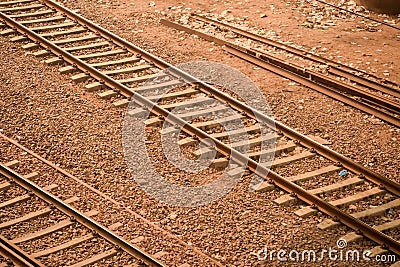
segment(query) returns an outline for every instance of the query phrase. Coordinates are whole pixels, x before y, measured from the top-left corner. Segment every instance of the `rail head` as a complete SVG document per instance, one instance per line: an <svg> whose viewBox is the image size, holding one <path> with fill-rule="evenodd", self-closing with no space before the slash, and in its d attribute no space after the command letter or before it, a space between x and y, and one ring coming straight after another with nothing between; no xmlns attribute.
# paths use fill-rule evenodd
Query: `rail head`
<svg viewBox="0 0 400 267"><path fill-rule="evenodd" d="M308 148L313 149L321 155L335 162L340 162L344 167L358 175L364 176L368 180L379 185L383 185L388 191L400 197L400 184L380 175L345 156L340 154L326 146L322 145L308 137L272 118L250 107L228 95L220 94L219 90L208 84L202 83L198 83L208 92L221 97L226 102L239 111L243 111L250 117L254 119L261 120L261 122L268 124L274 123L277 130L283 131L283 134L294 140L299 140L302 145ZM202 38L204 34L206 40L212 40L209 35L200 32L167 20L163 19L162 18L161 23L168 26L173 27L179 30L183 30L189 33L197 34ZM226 49L231 49L243 53L245 52L241 48L222 40L221 44L226 46Z"/></svg>
<svg viewBox="0 0 400 267"><path fill-rule="evenodd" d="M164 265L145 252L131 244L112 232L111 231L64 202L58 198L32 182L0 163L0 174L15 182L29 192L33 192L37 196L49 204L55 207L67 215L76 219L80 223L88 228L93 230L108 241L118 246L131 255L141 260L151 266L164 266Z"/></svg>
<svg viewBox="0 0 400 267"><path fill-rule="evenodd" d="M40 267L44 266L44 265L23 251L14 244L5 238L4 236L0 235L0 254L9 259L15 264L18 266L36 267Z"/></svg>
<svg viewBox="0 0 400 267"><path fill-rule="evenodd" d="M103 75L97 70L92 68L82 61L77 61L79 68L85 71L89 71L91 75L96 78L105 81L106 85L121 91L130 96L138 104L149 109L152 113L162 116L169 122L175 125L180 126L182 130L190 135L195 135L202 139L212 139L216 145L217 150L226 156L231 156L235 162L241 163L246 162L248 167L255 173L265 178L269 178L278 186L290 193L294 193L302 200L311 205L316 205L317 208L329 215L337 218L343 223L353 229L361 231L365 236L381 244L385 244L394 252L400 255L400 244L396 241L359 220L345 213L318 197L311 194L302 188L271 171L257 162L251 159L206 133L195 127L158 105L107 76ZM230 105L235 109L260 122L268 125L273 123L286 135L292 139L298 140L305 146L309 148L313 148L322 155L332 160L341 162L343 166L353 171L357 174L364 174L367 179L384 180L386 179L328 148L305 136L283 124L226 94L212 86L169 64L155 56L139 48L93 23L70 11L64 11L65 8L49 0L42 0L52 6L56 5L58 10L65 13L69 12L69 16L75 17L77 21L87 26L94 31L131 51L142 54L143 58L163 69L170 68L172 72L178 74L181 78L190 80L199 85L202 91L207 92L217 99L222 100ZM40 38L33 32L4 15L0 12L0 17L2 17L21 32L26 34L34 40L40 41L51 50L72 64L76 59L72 55L56 46L52 44L44 38ZM386 184L388 191L395 191L398 196L400 185L391 181ZM140 253L136 248L122 240L118 240L118 245L124 248L133 249L132 253ZM10 170L1 168L4 173L11 172L11 175L17 175ZM104 235L109 237L110 232L105 228ZM94 225L95 229L102 226Z"/></svg>

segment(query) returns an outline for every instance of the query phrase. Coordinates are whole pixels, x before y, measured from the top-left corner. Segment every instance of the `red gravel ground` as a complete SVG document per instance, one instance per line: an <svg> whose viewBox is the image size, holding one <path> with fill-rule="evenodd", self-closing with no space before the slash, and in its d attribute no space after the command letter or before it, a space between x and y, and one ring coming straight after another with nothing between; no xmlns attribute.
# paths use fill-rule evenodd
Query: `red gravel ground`
<svg viewBox="0 0 400 267"><path fill-rule="evenodd" d="M320 231L314 226L324 218L320 215L302 219L294 216L293 211L298 207L281 207L271 202L282 193L278 190L259 194L248 192L248 177L239 183L231 193L216 202L200 208L179 208L160 203L145 193L131 181L129 172L124 161L121 140L121 131L124 115L124 109L114 109L110 102L98 99L94 94L84 92L83 86L73 84L68 77L59 74L56 67L49 67L32 56L27 56L18 44L10 43L5 37L0 37L0 93L1 131L47 158L59 164L89 184L126 205L219 261L224 265L235 266L287 266L276 261L259 263L253 253L267 246L271 249L326 249L336 246L336 240L348 231L345 227L328 231ZM196 61L214 61L224 63L241 71L255 82L265 95L276 118L303 133L318 135L332 142L332 148L384 175L399 182L400 131L359 111L341 104L309 89L295 85L275 75L234 58L223 52L221 48L207 42L160 25L158 20L167 15L172 19L178 19L190 12L209 12L226 17L241 18L237 22L246 23L272 35L276 35L278 40L291 42L333 56L337 59L400 83L398 48L400 43L400 32L384 26L376 27L377 31L367 31L362 19L349 17L335 18L321 5L313 9L303 1L204 1L200 3L191 0L183 2L167 1L151 1L98 0L94 1L64 1L64 5L73 9L78 9L81 14L106 28L174 64ZM365 241L354 244L354 248L371 248L372 242ZM349 266L349 263L326 262L313 265ZM374 16L378 19L400 21L395 17L387 17ZM318 9L324 15L315 14Z"/></svg>

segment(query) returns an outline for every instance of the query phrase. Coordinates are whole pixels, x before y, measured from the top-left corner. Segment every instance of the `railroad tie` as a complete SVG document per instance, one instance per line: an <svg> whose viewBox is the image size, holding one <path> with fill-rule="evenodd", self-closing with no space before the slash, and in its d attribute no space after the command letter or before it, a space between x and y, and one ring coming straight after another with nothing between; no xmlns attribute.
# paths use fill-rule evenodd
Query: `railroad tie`
<svg viewBox="0 0 400 267"><path fill-rule="evenodd" d="M249 152L248 155L250 158L257 159L275 155L277 156L285 152L286 153L293 151L296 147L296 145L292 142L288 142L288 143L283 145L277 146L276 147L264 150L252 152ZM251 138L250 140L244 142L240 142L240 146L235 146L231 145L232 148L238 149L245 146L251 147L250 146L251 143L254 147L255 146L259 144L264 140L268 140L267 139L259 138L255 138L257 139L253 142ZM199 149L199 150L194 151L194 155L199 156L201 156L203 152L204 153L208 153L208 149L202 149L204 150Z"/></svg>
<svg viewBox="0 0 400 267"><path fill-rule="evenodd" d="M31 172L33 173L30 173L26 175L22 176L26 179L31 180L35 179L39 177L39 173L35 172Z"/></svg>
<svg viewBox="0 0 400 267"><path fill-rule="evenodd" d="M135 63L139 61L141 59L138 57L127 57L129 58L124 58L119 60L111 61L102 62L94 63L90 64L90 66L97 68L103 67L107 67L115 65L119 65L129 63Z"/></svg>
<svg viewBox="0 0 400 267"><path fill-rule="evenodd" d="M44 50L40 50L33 53L31 54L37 57L44 57L50 55L51 53L50 51L43 49Z"/></svg>
<svg viewBox="0 0 400 267"><path fill-rule="evenodd" d="M53 44L59 45L66 44L70 44L75 42L88 41L100 38L96 35L94 34L90 34L80 37L74 38L70 38L58 40L53 41Z"/></svg>
<svg viewBox="0 0 400 267"><path fill-rule="evenodd" d="M3 164L5 166L11 169L13 169L17 167L18 165L19 167L20 161L16 160L12 160L12 161L7 162Z"/></svg>
<svg viewBox="0 0 400 267"><path fill-rule="evenodd" d="M100 93L98 93L98 96L102 99L109 99L113 97L115 97L119 94L116 91L112 90L108 90Z"/></svg>
<svg viewBox="0 0 400 267"><path fill-rule="evenodd" d="M246 148L250 149L257 146L263 146L270 143L274 142L280 139L281 137L280 135L272 134L266 134L268 135L264 135L257 137L242 141L234 142L230 144L231 147L237 150L241 150ZM231 137L231 136L228 131L225 133L229 134L226 137ZM225 135L220 135L218 136L225 137ZM243 133L247 134L247 131Z"/></svg>
<svg viewBox="0 0 400 267"><path fill-rule="evenodd" d="M106 41L102 41L104 42L93 43L86 45L79 46L75 46L63 48L66 51L71 52L84 50L98 48L106 46L108 46L110 43Z"/></svg>
<svg viewBox="0 0 400 267"><path fill-rule="evenodd" d="M133 109L127 112L127 115L140 118L145 118L143 117L147 114L147 110L146 110L142 108L136 108L134 109Z"/></svg>
<svg viewBox="0 0 400 267"><path fill-rule="evenodd" d="M52 22L62 20L66 20L66 18L62 16L54 16L56 17L51 17L47 18L39 19L24 21L20 21L19 23L23 25L32 24L48 22Z"/></svg>
<svg viewBox="0 0 400 267"><path fill-rule="evenodd" d="M7 29L2 31L1 30L0 35L5 36L11 35L12 34L16 32L12 29Z"/></svg>
<svg viewBox="0 0 400 267"><path fill-rule="evenodd" d="M5 191L7 190L11 187L11 183L7 182L2 182L4 183L0 183L0 193L1 191Z"/></svg>
<svg viewBox="0 0 400 267"><path fill-rule="evenodd" d="M16 18L21 18L36 17L38 16L52 14L56 12L52 10L43 10L41 11L40 11L29 13L30 12L26 13L19 14L9 15L10 17L15 19Z"/></svg>
<svg viewBox="0 0 400 267"><path fill-rule="evenodd" d="M12 240L11 241L16 244L31 240L37 239L49 234L56 232L64 228L74 224L75 222L71 221L70 219L66 219L44 229L31 233L26 234L23 236L18 237ZM94 210L92 210L83 214L87 215L85 216L92 217L98 215L98 211Z"/></svg>
<svg viewBox="0 0 400 267"><path fill-rule="evenodd" d="M187 101L173 103L169 104L161 105L162 108L169 110L175 109L177 110L187 108L191 108L195 107L199 105L209 104L216 100L212 99L214 98L210 98L201 96Z"/></svg>
<svg viewBox="0 0 400 267"><path fill-rule="evenodd" d="M376 246L370 250L371 252L370 257L375 257L375 256L384 254L388 253L388 250L384 248L383 248L380 246Z"/></svg>
<svg viewBox="0 0 400 267"><path fill-rule="evenodd" d="M226 111L230 110L230 107L223 105L217 105L219 106L205 108L205 109L193 111L191 112L186 112L175 114L182 119L187 120L191 120L195 118L202 117L211 116L217 113Z"/></svg>
<svg viewBox="0 0 400 267"><path fill-rule="evenodd" d="M30 10L39 9L45 6L41 4L37 4L35 5L19 6L18 7L8 8L0 8L0 12L8 12L23 11Z"/></svg>
<svg viewBox="0 0 400 267"><path fill-rule="evenodd" d="M38 35L44 38L53 37L68 35L71 34L77 34L81 33L86 32L86 29L82 27L77 27L72 29L63 31L57 31L45 33L41 33Z"/></svg>
<svg viewBox="0 0 400 267"><path fill-rule="evenodd" d="M332 184L322 187L311 190L308 190L308 192L314 195L336 191L342 189L346 187L352 186L360 184L364 182L365 181L357 177L353 177L355 178L351 178ZM294 196L293 198L290 194L286 194L274 200L275 203L279 205L288 205L298 200Z"/></svg>
<svg viewBox="0 0 400 267"><path fill-rule="evenodd" d="M30 199L31 197L31 195L29 194L23 194L25 195L18 196L4 202L1 202L0 204L0 208L6 208L6 207L14 205L18 203L21 203ZM44 190L49 191L58 187L59 186L55 184L51 184L51 185L44 187Z"/></svg>
<svg viewBox="0 0 400 267"><path fill-rule="evenodd" d="M21 35L17 36L16 36L10 39L11 42L18 42L27 40L29 39L25 36Z"/></svg>
<svg viewBox="0 0 400 267"><path fill-rule="evenodd" d="M277 167L287 165L293 162L304 159L314 157L316 154L309 151L305 151L303 152L289 156L277 159L275 159L272 163L271 167Z"/></svg>
<svg viewBox="0 0 400 267"><path fill-rule="evenodd" d="M114 50L103 52L96 53L90 54L77 55L76 57L79 59L84 60L97 58L109 56L112 56L120 54L126 53L126 51L122 49L117 49L119 50Z"/></svg>
<svg viewBox="0 0 400 267"><path fill-rule="evenodd" d="M118 222L116 223L115 223L107 227L112 231L115 231L122 227L123 225L122 223Z"/></svg>
<svg viewBox="0 0 400 267"><path fill-rule="evenodd" d="M68 66L64 66L66 67L59 68L59 72L62 74L69 74L74 72L78 70L77 69L70 65Z"/></svg>
<svg viewBox="0 0 400 267"><path fill-rule="evenodd" d="M271 148L264 150L247 153L250 158L257 159L257 160L261 158L262 159L269 158L275 156L279 156L283 154L284 153L288 153L292 152L296 149L297 145L293 142L290 141L285 144L281 145Z"/></svg>
<svg viewBox="0 0 400 267"><path fill-rule="evenodd" d="M227 171L227 175L228 174L230 178L235 179L236 179L243 175L246 169L244 167L236 165L237 164L231 164L231 167L229 171Z"/></svg>
<svg viewBox="0 0 400 267"><path fill-rule="evenodd" d="M145 125L148 127L153 127L160 126L164 120L163 119L156 116L151 118L145 121Z"/></svg>
<svg viewBox="0 0 400 267"><path fill-rule="evenodd" d="M115 102L113 102L113 106L117 108L124 107L128 106L129 102L129 100L125 98L120 100L119 100Z"/></svg>
<svg viewBox="0 0 400 267"><path fill-rule="evenodd" d="M117 250L113 249L111 249L106 251L95 255L88 259L78 262L75 264L68 266L71 267L80 267L90 265L100 261L111 257L117 254Z"/></svg>
<svg viewBox="0 0 400 267"><path fill-rule="evenodd" d="M160 251L154 254L153 253L153 257L156 259L159 259L167 255L168 255L168 253L164 251Z"/></svg>
<svg viewBox="0 0 400 267"><path fill-rule="evenodd" d="M390 209L395 209L400 207L400 199L396 199L389 202L376 207L371 208L358 212L350 214L352 216L358 219L369 217L381 216L381 215L385 214L386 211ZM327 219L317 225L318 228L322 230L329 229L331 229L340 225L340 223L332 220L331 219Z"/></svg>
<svg viewBox="0 0 400 267"><path fill-rule="evenodd" d="M33 212L31 212L21 217L7 221L4 222L0 224L0 229L6 228L17 224L23 222L39 217L44 216L49 214L52 210L50 207L49 207ZM64 201L65 203L69 204L77 200L76 198L71 198Z"/></svg>
<svg viewBox="0 0 400 267"><path fill-rule="evenodd" d="M87 241L93 238L94 237L93 234L89 234L78 238L75 238L60 245L36 252L30 255L35 258L39 258L47 255L55 253L59 251L75 247L81 244L82 243Z"/></svg>
<svg viewBox="0 0 400 267"><path fill-rule="evenodd" d="M236 115L236 114L231 116L220 118L222 119L208 121L204 122L193 123L192 125L197 128L199 128L203 130L206 130L214 128L225 124L225 123L229 123L237 121L237 122L241 122L244 117L243 115Z"/></svg>
<svg viewBox="0 0 400 267"><path fill-rule="evenodd" d="M138 83L147 81L148 80L152 81L155 78L161 76L158 74L151 74L147 75L130 78L118 80L116 81L122 84L134 83ZM141 90L144 91L146 91L146 89ZM151 89L153 89L152 87ZM140 91L139 89L138 91Z"/></svg>
<svg viewBox="0 0 400 267"><path fill-rule="evenodd" d="M12 5L26 3L34 2L34 0L17 0L15 1L10 1L0 2L0 6L3 6Z"/></svg>
<svg viewBox="0 0 400 267"><path fill-rule="evenodd" d="M64 22L66 23L51 25L44 26L32 27L28 28L32 31L45 31L54 29L58 29L71 27L76 25L75 22Z"/></svg>
<svg viewBox="0 0 400 267"><path fill-rule="evenodd" d="M333 144L329 141L325 139L318 136L312 135L308 135L308 137L319 143L323 145L330 145Z"/></svg>
<svg viewBox="0 0 400 267"><path fill-rule="evenodd" d="M289 177L287 179L293 182L296 182L307 181L318 176L327 175L329 175L335 172L342 170L342 167L339 167L335 165L328 165L330 166L323 167L316 170Z"/></svg>
<svg viewBox="0 0 400 267"><path fill-rule="evenodd" d="M130 243L137 244L145 240L146 238L144 236L141 236L137 237L129 242L132 242Z"/></svg>
<svg viewBox="0 0 400 267"><path fill-rule="evenodd" d="M269 157L274 155L278 156L285 152L289 152L294 150L296 146L294 143L290 142L283 145L278 146L274 149L271 149L260 151L249 153L248 156L252 158L258 158L263 157L261 158ZM316 155L310 152L306 151L304 152L298 153L291 156L287 156L282 158L273 160L272 163L268 162L267 163L263 162L261 164L268 167L274 167L288 164L295 161L296 161ZM224 157L223 158L219 158L214 161L215 168L225 168L229 161L230 160ZM257 189L254 190L258 191Z"/></svg>
<svg viewBox="0 0 400 267"><path fill-rule="evenodd" d="M132 67L119 69L104 71L103 73L106 75L111 75L126 74L133 73L141 71L148 69L152 67L150 64L144 64L146 65L141 65Z"/></svg>
<svg viewBox="0 0 400 267"><path fill-rule="evenodd" d="M192 126L204 130L211 129L224 124L241 120L245 117L242 115L235 115L231 116L225 117L217 120L213 120L202 122L193 123ZM176 132L178 130L174 127L167 127L169 128L165 128L161 129L161 133L164 134L168 134Z"/></svg>
<svg viewBox="0 0 400 267"><path fill-rule="evenodd" d="M372 227L375 229L381 232L392 229L398 228L400 225L400 219L398 219L380 225L376 225ZM363 236L358 234L355 232L351 232L340 238L346 240L348 243L358 241L364 238L363 237Z"/></svg>
<svg viewBox="0 0 400 267"><path fill-rule="evenodd" d="M187 97L191 95L199 93L199 91L195 89L191 88L180 91L171 93L162 94L148 97L146 97L150 100L154 102L155 101L167 100L182 97ZM134 91L141 91L144 89L142 88L139 89Z"/></svg>
<svg viewBox="0 0 400 267"><path fill-rule="evenodd" d="M320 175L327 175L340 170L343 169L334 165L329 165L329 166L318 169L314 171L308 172L293 176L286 178L290 181L295 182L306 181ZM287 198L288 204L295 200L294 198L286 196L283 198ZM260 190L256 189L254 189L258 192L262 192L262 186L263 184L261 182L260 187L261 185ZM283 204L287 204L283 200Z"/></svg>
<svg viewBox="0 0 400 267"><path fill-rule="evenodd" d="M227 138L250 133L259 132L260 132L260 127L257 125L253 125L245 128L241 128L234 130L228 131L224 131L220 133L212 133L211 136L218 139ZM198 141L190 137L186 137L178 141L178 144L183 146L184 145L190 145L194 144ZM242 141L238 141L240 142L233 143L230 145L234 148L238 147L239 148L242 144L243 146ZM251 143L253 139L252 139L247 142L250 146L251 148L252 143Z"/></svg>
<svg viewBox="0 0 400 267"><path fill-rule="evenodd" d="M342 206L351 204L359 201L366 198L384 194L387 192L377 187L375 187L369 190L357 193L354 195L339 199L329 202L331 205L336 206ZM317 210L309 206L303 208L296 211L295 212L296 215L304 218L314 214L318 211Z"/></svg>
<svg viewBox="0 0 400 267"><path fill-rule="evenodd" d="M46 235L56 232L73 224L75 223L68 219L65 220L61 221L51 226L36 232L26 234L23 236L10 240L15 244L16 244L31 240L37 239Z"/></svg>
<svg viewBox="0 0 400 267"><path fill-rule="evenodd" d="M104 88L104 84L103 84L99 82L95 82L85 85L85 89L89 92L92 92L97 91Z"/></svg>
<svg viewBox="0 0 400 267"><path fill-rule="evenodd" d="M53 66L51 65L56 65L64 63L64 60L62 58L56 57L52 57L52 58L45 60L45 63L48 65Z"/></svg>
<svg viewBox="0 0 400 267"><path fill-rule="evenodd" d="M274 185L266 181L264 181L259 184L254 186L253 189L254 190L261 193L262 192L267 192L272 191L275 187Z"/></svg>
<svg viewBox="0 0 400 267"><path fill-rule="evenodd" d="M90 76L85 73L80 73L78 74L77 74L71 77L72 80L76 83L78 83L86 81Z"/></svg>
<svg viewBox="0 0 400 267"><path fill-rule="evenodd" d="M154 91L167 88L172 88L179 85L183 84L183 82L179 80L173 80L165 82L149 85L141 86L135 89L136 92L153 91ZM150 76L146 76L150 78L147 79L151 79L155 77L159 77L156 75L152 75ZM157 99L161 96L154 96L151 98L156 99Z"/></svg>
<svg viewBox="0 0 400 267"><path fill-rule="evenodd" d="M37 48L40 46L36 43L29 43L27 44L22 46L23 49L28 50L32 50Z"/></svg>

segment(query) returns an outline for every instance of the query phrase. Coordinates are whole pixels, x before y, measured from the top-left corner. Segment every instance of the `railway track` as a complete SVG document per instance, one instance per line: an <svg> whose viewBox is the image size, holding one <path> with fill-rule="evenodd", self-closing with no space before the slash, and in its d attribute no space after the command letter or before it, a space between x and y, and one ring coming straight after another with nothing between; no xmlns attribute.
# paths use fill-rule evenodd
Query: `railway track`
<svg viewBox="0 0 400 267"><path fill-rule="evenodd" d="M0 224L0 235L4 244L0 254L10 259L18 265L21 259L36 266L87 266L91 265L102 266L117 264L121 266L169 266L173 257L182 257L174 265L184 267L192 266L186 262L201 262L215 266L221 266L218 262L183 241L176 236L162 229L135 212L83 182L57 165L45 159L16 141L0 133L0 146L1 156L0 161L8 161L0 166L0 189L1 193L0 204L1 217ZM34 168L35 172L27 173L29 168ZM0 257L0 266L5 262ZM84 257L76 256L80 252ZM12 157L17 159L9 161Z"/></svg>
<svg viewBox="0 0 400 267"><path fill-rule="evenodd" d="M104 262L113 257L112 261L124 264L131 264L143 262L151 266L163 266L159 261L120 237L90 218L97 215L100 211L92 210L83 214L70 205L80 200L75 196L62 200L49 192L57 189L58 184L51 184L43 188L30 181L40 175L35 172L23 176L10 169L19 164L16 160L0 165L2 199L1 206L3 213L0 229L2 233L0 237L1 243L0 251L4 256L8 257L17 264L27 263L28 266L63 265L71 261L71 249L80 246L91 252L87 257L76 256L76 262L69 266L85 266L100 262ZM55 239L53 235L65 237L53 242L57 244L53 246L46 244L39 245L35 248L36 252L28 253L23 250L29 248L28 243L33 244L36 239L45 239L50 236ZM31 227L32 231L15 237L16 228L23 233ZM54 261L50 255L57 255L58 259ZM111 225L109 229L115 229L116 225ZM133 263L129 256L137 259ZM44 263L40 262L41 258Z"/></svg>
<svg viewBox="0 0 400 267"><path fill-rule="evenodd" d="M341 223L356 231L345 237L349 242L365 237L375 241L378 246L372 251L377 254L390 250L400 256L399 236L386 234L399 226L398 214L400 185L378 174L321 144L308 136L303 135L227 94L160 59L54 2L44 0L42 1L0 2L0 17L11 29L3 30L2 35L10 35L13 42L22 41L24 49L36 49L32 54L43 57L48 64L64 64L59 70L63 73L70 73L76 82L86 82L85 88L89 91L99 91L98 96L105 99L112 98L116 107L127 106L130 100L134 101L138 108L130 111L130 115L134 116L146 110L151 111L152 117L145 122L148 127L159 127L165 121L181 129L183 136L179 142L182 147L194 145L199 140L207 139L212 141L218 154L211 167L216 169L225 168L231 158L236 164L238 169L246 168L266 180L254 188L258 192L267 191L277 186L288 193L275 201L280 204L287 204L299 199L308 205L295 212L299 216L308 216L320 211L333 218L329 221L325 221L318 226L322 229L333 227ZM257 134L247 142L251 150L247 154L241 151L240 138L272 126L276 126L276 157L272 163L272 171L263 165L262 158L271 155L271 151L262 150L262 144L266 141ZM242 118L248 122L244 131L235 131L239 141L230 144L229 138L232 133L215 130L223 123L230 123L231 118L224 116L227 107L238 111ZM195 123L191 120L198 115L205 116L216 113L220 114L218 122L212 119ZM219 101L220 105L209 107L206 103L211 99ZM184 108L191 107L197 103L205 104L198 110ZM197 156L208 153L209 149L195 150ZM299 166L306 166L309 171L298 174ZM158 71L168 69L168 74L157 76ZM175 108L181 108L181 114L175 114L170 111ZM183 85L185 81L190 81L191 86ZM383 217L391 221L382 223ZM149 79L145 86L139 86ZM174 129L164 129L164 133ZM166 92L173 87L173 92Z"/></svg>
<svg viewBox="0 0 400 267"><path fill-rule="evenodd" d="M245 44L249 40L254 41L248 48L232 42L225 38L220 38L214 34L206 34L200 30L191 28L164 19L160 22L165 25L190 34L195 34L208 41L225 46L224 50L233 55L260 67L296 82L344 103L374 116L400 128L400 92L396 83L386 80L356 69L298 48L272 40L224 23L192 13L193 20L215 26L215 32L229 36L229 40L233 38L232 33L243 39ZM293 57L299 59L295 62L288 62L286 58L293 59ZM202 27L197 23L193 23L196 28Z"/></svg>

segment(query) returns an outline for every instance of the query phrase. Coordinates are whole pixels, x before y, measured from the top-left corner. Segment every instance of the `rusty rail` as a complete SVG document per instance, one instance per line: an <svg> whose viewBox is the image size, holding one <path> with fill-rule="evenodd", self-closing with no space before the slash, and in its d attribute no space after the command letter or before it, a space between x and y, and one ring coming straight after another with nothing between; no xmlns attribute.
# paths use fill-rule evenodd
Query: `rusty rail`
<svg viewBox="0 0 400 267"><path fill-rule="evenodd" d="M341 7L335 5L321 0L316 0L316 1L326 5L328 5L335 8L349 13L363 18L366 19L379 23L384 25L395 29L400 30L400 28L392 25L385 22L380 21L361 14L356 12L351 11ZM308 2L307 0L306 2Z"/></svg>
<svg viewBox="0 0 400 267"><path fill-rule="evenodd" d="M37 267L41 267L45 265L43 265L35 259L27 254L16 246L16 245L10 242L5 238L1 235L0 236L0 254L14 262L17 266Z"/></svg>
<svg viewBox="0 0 400 267"><path fill-rule="evenodd" d="M260 42L269 46L277 48L303 58L320 64L324 64L328 66L328 72L335 75L343 77L373 90L379 91L393 96L399 98L400 98L400 91L396 89L365 78L364 77L355 75L354 73L361 73L387 84L395 87L399 86L395 82L375 76L362 70L359 70L351 67L306 51L262 36L249 32L228 24L193 13L192 16L194 19L228 29L233 32L244 37Z"/></svg>
<svg viewBox="0 0 400 267"><path fill-rule="evenodd" d="M8 24L27 36L32 40L38 42L71 64L88 73L93 77L103 82L108 86L117 90L131 98L139 105L150 110L153 114L161 116L174 125L180 126L183 131L192 136L196 136L200 139L211 139L220 153L231 158L238 163L246 166L256 174L269 180L286 191L294 194L301 200L317 208L326 214L332 216L351 228L360 232L365 236L378 243L384 245L400 256L400 243L359 220L343 212L339 209L284 178L215 138L185 121L127 87L107 76L60 48L4 15L0 12L0 17ZM94 31L132 52L139 53L148 61L163 69L170 67L169 71L177 74L182 78L198 84L201 90L213 95L214 97L227 103L237 110L243 112L250 117L268 125L275 124L277 129L282 131L289 138L300 141L303 146L314 149L321 155L331 160L341 162L344 167L357 174L365 175L366 179L381 185L394 194L399 195L400 185L374 172L303 135L283 124L252 108L211 86L130 43L61 6L49 0L42 0L46 3L60 11Z"/></svg>
<svg viewBox="0 0 400 267"><path fill-rule="evenodd" d="M400 119L390 113L381 111L381 110L371 106L355 100L350 96L338 92L339 88L348 92L353 92L354 94L361 95L367 100L375 100L374 103L381 107L383 104L387 110L391 110L395 113L400 113L400 109L398 104L391 101L385 100L379 97L375 99L369 94L355 89L342 83L337 83L333 80L327 80L323 75L307 70L305 70L266 54L259 54L263 61L262 67L280 75L295 81L308 87L331 97L353 107L375 116L385 121L398 127L400 127ZM233 54L254 64L258 63L259 59L253 56L256 52L201 32L164 19L160 22L165 25L191 34L195 34L204 39L218 44L226 46L226 50ZM334 84L335 88L326 86L326 84Z"/></svg>
<svg viewBox="0 0 400 267"><path fill-rule="evenodd" d="M74 218L83 225L99 234L102 237L111 243L116 245L131 255L141 260L151 266L165 266L146 253L123 239L109 230L83 214L64 202L27 179L23 177L4 165L0 164L0 174L15 182L29 192L32 192L52 206L54 206L65 214Z"/></svg>

